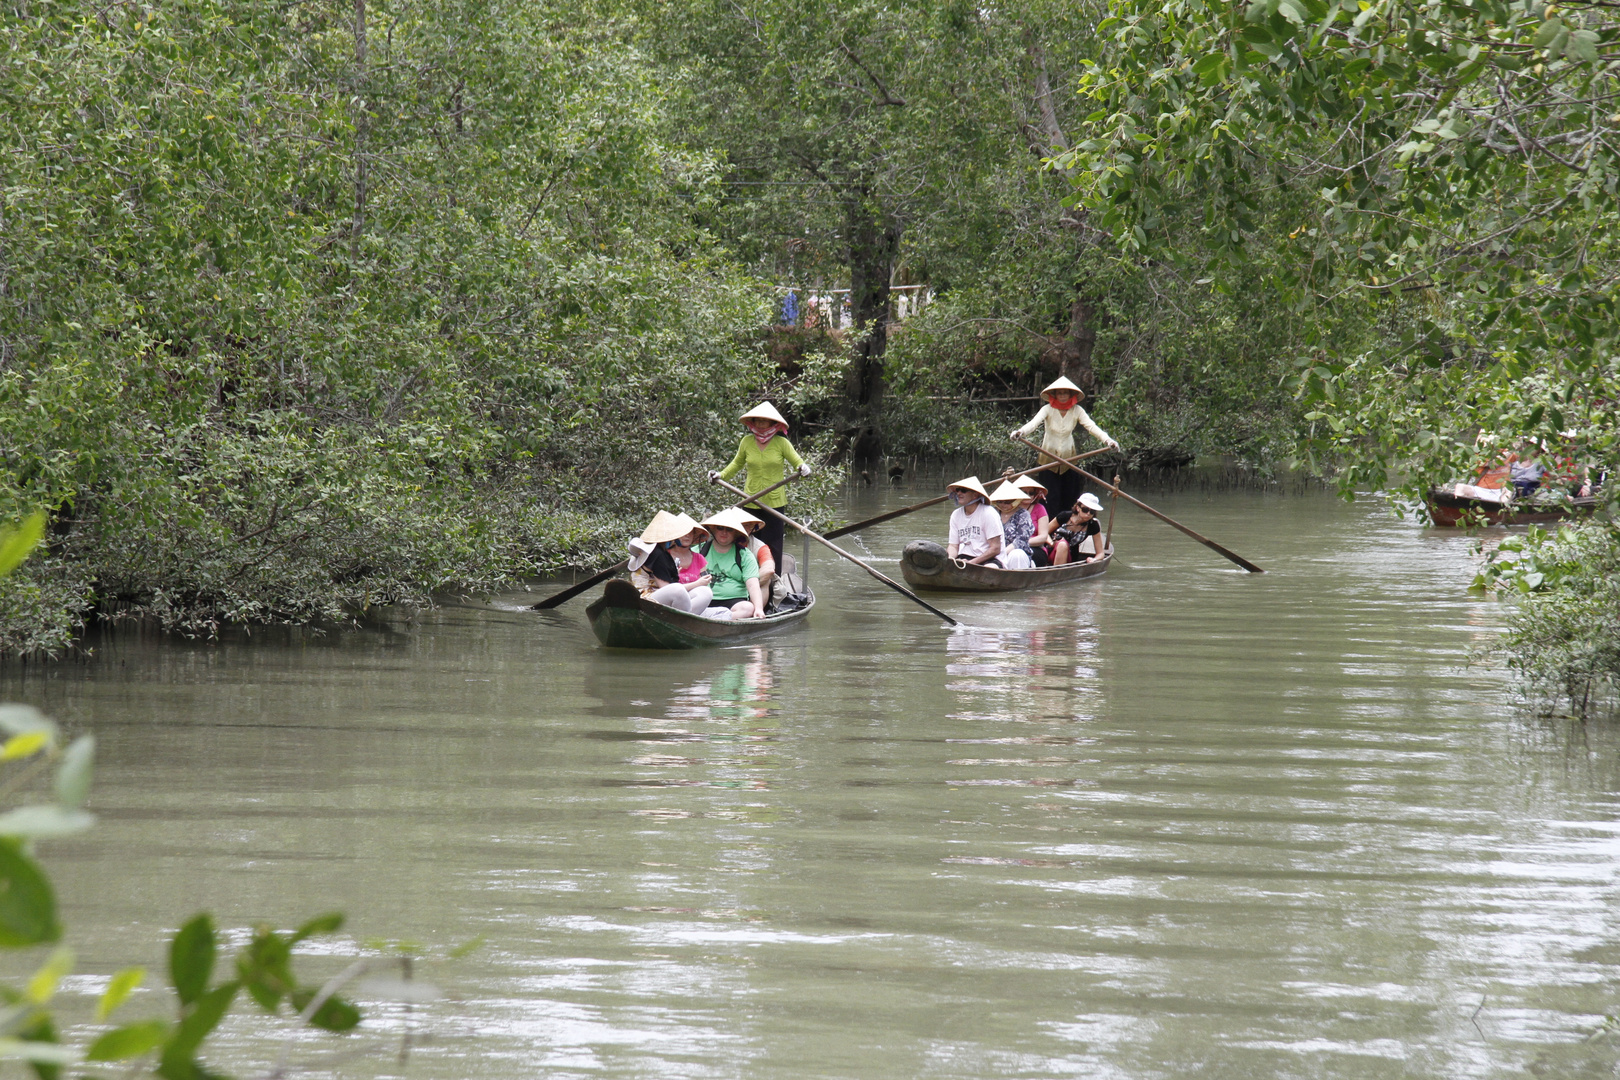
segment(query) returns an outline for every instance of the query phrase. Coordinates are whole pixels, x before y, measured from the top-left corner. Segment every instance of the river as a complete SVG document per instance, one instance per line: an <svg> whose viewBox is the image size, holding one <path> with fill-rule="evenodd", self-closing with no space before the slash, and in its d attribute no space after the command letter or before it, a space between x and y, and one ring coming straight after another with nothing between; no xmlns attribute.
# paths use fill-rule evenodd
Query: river
<svg viewBox="0 0 1620 1080"><path fill-rule="evenodd" d="M1120 508L1117 564L1105 577L1030 596L933 598L966 625L954 632L826 552L813 553L808 577L821 599L807 625L751 645L688 654L616 654L596 647L578 601L550 614L517 610L543 593L456 605L328 637L270 631L208 644L128 631L97 637L92 660L8 670L3 691L99 738L93 832L44 844L81 970L64 985L69 1014L82 1020L111 971L135 962L159 971L168 932L199 908L234 930L344 909L350 924L302 962L321 975L392 940L423 954L416 970L447 995L424 1006L373 1003L357 1036L296 1040L293 1062L343 1077L1135 1077L1612 1075L1618 1055L1607 1037L1588 1039L1620 1005L1620 773L1612 735L1524 712L1500 672L1470 662L1501 625L1500 605L1465 591L1474 570L1468 537L1393 519L1379 500L1189 492L1152 501L1270 571L1253 577L1141 513ZM235 1076L257 1075L277 1056L287 1025L239 1008L208 1059ZM944 532L938 509L848 539L890 571L906 538ZM932 494L932 488L853 492L850 517ZM160 1012L168 991L141 991L125 1009L131 1019ZM396 1055L404 1030L417 1033L407 1066ZM476 937L483 945L459 960L448 951Z"/></svg>

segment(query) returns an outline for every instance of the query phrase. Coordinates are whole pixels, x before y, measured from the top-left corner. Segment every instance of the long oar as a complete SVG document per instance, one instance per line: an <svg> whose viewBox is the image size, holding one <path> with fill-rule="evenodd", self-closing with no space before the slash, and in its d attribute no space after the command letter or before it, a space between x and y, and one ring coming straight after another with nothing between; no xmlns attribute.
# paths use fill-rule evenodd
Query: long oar
<svg viewBox="0 0 1620 1080"><path fill-rule="evenodd" d="M929 604L908 589L884 575L865 562L833 544L826 538L810 530L804 525L779 512L774 508L755 503L761 509L771 514L811 539L815 540L840 556L860 567L873 577L921 606L953 626L958 625L957 620ZM746 495L744 491L715 476L710 480L739 495ZM758 498L757 494L745 498L752 500Z"/></svg>
<svg viewBox="0 0 1620 1080"><path fill-rule="evenodd" d="M586 580L531 606L530 610L548 610L557 607L601 582L615 575L627 566L627 561L622 561L595 574ZM798 477L798 473L790 473L781 481L750 496L750 500L783 486Z"/></svg>
<svg viewBox="0 0 1620 1080"><path fill-rule="evenodd" d="M1132 504L1156 517L1197 541L1210 548L1251 573L1264 573L1262 569L1226 548L1196 532L1085 470L1074 464L1081 458L1077 457L1072 459L1059 459L1075 468L1077 472ZM1050 453L1018 435L1017 440L1043 453Z"/></svg>
<svg viewBox="0 0 1620 1080"><path fill-rule="evenodd" d="M936 505L948 500L952 496L948 493L898 510L888 512L829 531L825 535L829 540ZM1076 461L1112 451L1113 447L1103 447L1080 456ZM1015 477L1029 475L1050 467L1046 465L1038 465L1034 467L1014 474Z"/></svg>

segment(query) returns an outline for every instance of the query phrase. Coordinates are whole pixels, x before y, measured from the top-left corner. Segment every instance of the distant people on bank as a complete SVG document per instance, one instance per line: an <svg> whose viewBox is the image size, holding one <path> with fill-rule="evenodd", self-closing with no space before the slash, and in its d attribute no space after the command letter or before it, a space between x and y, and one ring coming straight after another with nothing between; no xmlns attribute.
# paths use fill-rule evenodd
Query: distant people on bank
<svg viewBox="0 0 1620 1080"><path fill-rule="evenodd" d="M1013 432L1013 437L1030 437L1037 427L1044 427L1041 463L1049 466L1036 475L1048 491L1044 506L1053 514L1071 509L1080 494L1082 479L1070 466L1055 462L1056 458L1070 458L1078 455L1074 439L1074 428L1082 425L1098 442L1117 450L1120 445L1092 420L1080 403L1084 395L1080 388L1066 377L1060 377L1040 392L1046 403L1031 421Z"/></svg>
<svg viewBox="0 0 1620 1080"><path fill-rule="evenodd" d="M1102 509L1100 501L1094 494L1088 492L1081 495L1075 505L1068 513L1060 515L1057 527L1051 534L1052 542L1051 565L1060 566L1075 562L1094 562L1103 557L1103 543L1100 538L1101 526L1098 518Z"/></svg>
<svg viewBox="0 0 1620 1080"><path fill-rule="evenodd" d="M750 515L733 506L705 519L701 526L709 530L711 539L700 551L707 559L707 566L712 582L712 603L703 613L707 617L739 620L764 617L765 599L761 588L758 561L748 550Z"/></svg>
<svg viewBox="0 0 1620 1080"><path fill-rule="evenodd" d="M733 459L722 469L709 475L728 481L740 470L746 469L745 491L751 495L780 482L789 468L796 469L801 476L808 477L812 468L802 459L786 436L788 424L768 400L743 414L741 420L747 430ZM761 497L759 501L745 504L765 522L757 535L771 550L773 566L782 566L784 526L781 518L760 509L767 506L785 512L787 493L783 487Z"/></svg>
<svg viewBox="0 0 1620 1080"><path fill-rule="evenodd" d="M709 537L708 532L688 515L659 510L640 536L630 541L628 565L631 581L643 598L684 611L702 613L710 606L712 598L711 579L693 557L692 546ZM681 552L689 571L696 562L696 570L688 580L683 580L681 563L676 551Z"/></svg>
<svg viewBox="0 0 1620 1080"><path fill-rule="evenodd" d="M1001 517L990 504L989 496L976 476L971 476L948 485L948 492L953 496L957 507L950 516L948 528L947 556L960 565L1001 565L997 558L1002 549L1003 529Z"/></svg>
<svg viewBox="0 0 1620 1080"><path fill-rule="evenodd" d="M990 500L1001 520L1003 533L1001 550L997 558L1001 566L1010 570L1033 569L1034 563L1030 543L1034 530L1030 515L1024 505L1028 500L1026 492L1015 484L1003 481L991 494Z"/></svg>

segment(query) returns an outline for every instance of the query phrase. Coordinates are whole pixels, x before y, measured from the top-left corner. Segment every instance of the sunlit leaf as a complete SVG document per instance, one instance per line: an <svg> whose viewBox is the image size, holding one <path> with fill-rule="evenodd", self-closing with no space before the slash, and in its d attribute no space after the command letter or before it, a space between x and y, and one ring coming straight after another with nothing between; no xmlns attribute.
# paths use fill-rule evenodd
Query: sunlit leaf
<svg viewBox="0 0 1620 1080"><path fill-rule="evenodd" d="M71 835L88 830L95 822L94 815L81 810L70 810L54 804L38 804L18 808L0 815L0 836L41 839Z"/></svg>
<svg viewBox="0 0 1620 1080"><path fill-rule="evenodd" d="M36 1004L43 1004L51 1000L55 993L60 980L72 971L74 963L74 953L70 948L59 947L50 954L46 961L30 978L25 990L25 999Z"/></svg>
<svg viewBox="0 0 1620 1080"><path fill-rule="evenodd" d="M38 752L49 744L50 736L46 731L37 730L13 736L0 745L0 761L10 761L28 757Z"/></svg>
<svg viewBox="0 0 1620 1080"><path fill-rule="evenodd" d="M25 560L43 536L47 519L43 512L36 512L15 527L0 527L0 577L7 575Z"/></svg>
<svg viewBox="0 0 1620 1080"><path fill-rule="evenodd" d="M144 967L131 967L119 971L113 976L98 1002L96 1016L97 1022L103 1022L127 1000L130 995L144 981L145 971Z"/></svg>
<svg viewBox="0 0 1620 1080"><path fill-rule="evenodd" d="M168 1023L160 1020L149 1020L132 1023L105 1033L92 1043L86 1052L86 1059L92 1061L115 1061L139 1057L155 1050L169 1038L171 1027Z"/></svg>

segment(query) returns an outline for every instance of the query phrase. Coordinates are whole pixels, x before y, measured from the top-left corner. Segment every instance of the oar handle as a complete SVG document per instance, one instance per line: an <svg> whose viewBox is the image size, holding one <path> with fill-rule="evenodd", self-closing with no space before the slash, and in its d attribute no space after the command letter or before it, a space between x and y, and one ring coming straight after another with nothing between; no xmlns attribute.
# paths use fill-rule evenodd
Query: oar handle
<svg viewBox="0 0 1620 1080"><path fill-rule="evenodd" d="M1146 504L1075 464L1086 455L1080 455L1070 459L1057 459L1075 468L1081 475L1161 520L1220 554L1253 574L1265 573L1262 569L1242 557ZM1052 456L1050 451L1045 450L1020 436L1015 436L1019 441L1044 454Z"/></svg>
<svg viewBox="0 0 1620 1080"><path fill-rule="evenodd" d="M868 564L844 550L802 524L771 507L755 504L788 525L792 526L804 535L816 541L835 553L865 570L869 575L923 607L952 626L958 625L957 620L929 604L903 586L884 575ZM712 482L748 499L754 498L716 475L710 478Z"/></svg>

